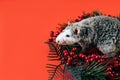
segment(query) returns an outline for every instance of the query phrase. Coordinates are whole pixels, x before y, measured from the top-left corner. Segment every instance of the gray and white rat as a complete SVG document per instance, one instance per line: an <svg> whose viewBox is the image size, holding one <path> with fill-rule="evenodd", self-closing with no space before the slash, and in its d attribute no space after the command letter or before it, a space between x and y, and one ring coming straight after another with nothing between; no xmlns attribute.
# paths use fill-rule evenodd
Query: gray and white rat
<svg viewBox="0 0 120 80"><path fill-rule="evenodd" d="M91 43L96 45L99 50L104 54L105 54L110 57L115 55L116 53L116 52L120 51L120 21L115 18L110 17L106 16L94 16L96 17L92 17L85 19L84 19L78 22L72 23L68 23L68 26L58 35L56 39L56 43L60 44L61 45L71 45L75 43L81 44L79 45L82 47L82 51L83 50L91 44Z"/></svg>

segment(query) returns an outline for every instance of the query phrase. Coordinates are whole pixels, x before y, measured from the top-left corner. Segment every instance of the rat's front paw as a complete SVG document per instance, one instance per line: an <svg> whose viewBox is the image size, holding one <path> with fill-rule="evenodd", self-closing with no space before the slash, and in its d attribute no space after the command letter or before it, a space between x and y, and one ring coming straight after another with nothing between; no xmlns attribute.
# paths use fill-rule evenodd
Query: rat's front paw
<svg viewBox="0 0 120 80"><path fill-rule="evenodd" d="M99 45L97 46L101 52L109 57L111 57L115 56L116 52L116 48L115 45L111 44L112 45L108 44L110 45Z"/></svg>
<svg viewBox="0 0 120 80"><path fill-rule="evenodd" d="M107 57L114 57L116 54L116 52L112 52L105 54Z"/></svg>

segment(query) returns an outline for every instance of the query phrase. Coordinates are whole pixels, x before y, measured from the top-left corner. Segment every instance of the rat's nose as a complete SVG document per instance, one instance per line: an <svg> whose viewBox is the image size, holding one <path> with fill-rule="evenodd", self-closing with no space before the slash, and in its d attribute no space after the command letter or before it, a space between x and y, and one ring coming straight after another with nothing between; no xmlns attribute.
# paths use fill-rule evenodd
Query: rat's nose
<svg viewBox="0 0 120 80"><path fill-rule="evenodd" d="M61 41L57 40L56 39L56 43L59 43Z"/></svg>
<svg viewBox="0 0 120 80"><path fill-rule="evenodd" d="M57 41L58 44L60 41Z"/></svg>

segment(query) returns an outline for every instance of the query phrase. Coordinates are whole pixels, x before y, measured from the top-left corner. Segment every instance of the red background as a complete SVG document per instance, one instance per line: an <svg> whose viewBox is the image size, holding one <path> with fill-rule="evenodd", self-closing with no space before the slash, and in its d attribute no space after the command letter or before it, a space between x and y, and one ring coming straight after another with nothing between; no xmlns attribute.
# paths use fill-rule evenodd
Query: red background
<svg viewBox="0 0 120 80"><path fill-rule="evenodd" d="M118 15L120 11L120 6L119 8L120 3L119 0L0 0L0 50L0 80L47 80L47 74L45 66L47 62L48 46L43 43L48 39L49 33L49 31L54 30L58 23L61 23L66 22L69 20L77 18L77 16L81 14L82 11L90 12L97 9L105 13L114 15Z"/></svg>

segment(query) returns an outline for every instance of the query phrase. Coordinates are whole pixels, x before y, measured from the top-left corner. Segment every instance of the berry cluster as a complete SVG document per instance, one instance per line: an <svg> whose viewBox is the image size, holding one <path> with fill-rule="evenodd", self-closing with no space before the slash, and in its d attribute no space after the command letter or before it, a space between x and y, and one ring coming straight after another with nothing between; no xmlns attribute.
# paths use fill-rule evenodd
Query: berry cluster
<svg viewBox="0 0 120 80"><path fill-rule="evenodd" d="M63 55L58 57L60 58L58 59L60 59L63 64L64 62L67 66L71 66L79 64L79 62L83 62L88 63L95 61L99 62L103 62L108 58L105 56L101 56L97 54L86 55L83 53L81 53L77 54L76 52L78 48L75 47L74 46L70 52L67 50L63 50L62 54L63 52Z"/></svg>
<svg viewBox="0 0 120 80"><path fill-rule="evenodd" d="M87 56L83 54L79 54L79 58L82 59L84 59L86 63L90 63L94 61L98 62L99 63L105 62L104 61L108 58L105 56L101 56L97 54L92 54Z"/></svg>
<svg viewBox="0 0 120 80"><path fill-rule="evenodd" d="M78 22L91 16L90 13L83 13L83 15L77 17L79 18L74 20L76 21L74 22Z"/></svg>
<svg viewBox="0 0 120 80"><path fill-rule="evenodd" d="M114 69L112 65L109 65L107 68L107 73L106 71L107 76L111 78L115 78L119 76L119 74L112 69Z"/></svg>
<svg viewBox="0 0 120 80"><path fill-rule="evenodd" d="M119 74L120 64L120 59L119 61L120 55L116 57L115 57L111 60L107 61L110 62L108 64L107 71L107 75L112 78L115 78L119 76L118 72Z"/></svg>
<svg viewBox="0 0 120 80"><path fill-rule="evenodd" d="M63 55L58 57L60 58L58 59L60 59L63 64L64 62L67 66L74 65L75 65L75 61L78 61L78 56L75 51L77 51L78 48L77 47L73 47L71 51L70 52L67 50L63 50L62 54L63 52Z"/></svg>
<svg viewBox="0 0 120 80"><path fill-rule="evenodd" d="M114 67L117 68L120 66L120 63L118 58L120 58L120 54L118 57L114 57L113 62Z"/></svg>
<svg viewBox="0 0 120 80"><path fill-rule="evenodd" d="M55 31L57 32L51 31L50 32L50 39L49 37L48 42L53 42L59 34L61 32Z"/></svg>
<svg viewBox="0 0 120 80"><path fill-rule="evenodd" d="M106 57L108 56L96 54L85 55L85 53L82 53L76 54L76 51L79 49L77 47L73 47L71 51L70 52L67 50L63 50L62 53L64 55L59 56L59 58L63 64L66 64L68 66L78 66L79 64L79 66L83 63L88 64L94 62L92 61L97 62L103 64L107 64L107 68L106 75L111 78L115 78L119 76L118 72L119 73L117 70L120 68L120 59L119 61L120 55L118 57L110 58ZM93 51L95 51L94 49Z"/></svg>

